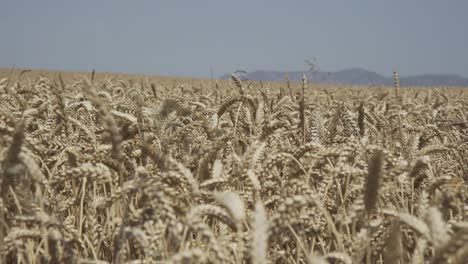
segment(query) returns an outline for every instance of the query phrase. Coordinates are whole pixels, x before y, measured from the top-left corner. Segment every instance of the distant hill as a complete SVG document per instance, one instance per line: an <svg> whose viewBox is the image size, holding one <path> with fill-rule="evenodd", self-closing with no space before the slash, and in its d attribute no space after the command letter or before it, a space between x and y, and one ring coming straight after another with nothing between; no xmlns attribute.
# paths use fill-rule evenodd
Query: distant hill
<svg viewBox="0 0 468 264"><path fill-rule="evenodd" d="M359 68L350 68L344 70L333 72L308 72L307 75L312 82L319 83L336 84L359 85L393 85L393 76L387 77L374 72ZM426 75L400 76L400 84L406 86L468 86L468 78L464 78L458 75L440 74L424 74ZM300 81L303 72L299 71L292 71L288 72L280 71L254 71L243 75L242 78L259 81L284 81L287 73L291 81ZM227 74L220 77L223 79L228 79L231 74Z"/></svg>

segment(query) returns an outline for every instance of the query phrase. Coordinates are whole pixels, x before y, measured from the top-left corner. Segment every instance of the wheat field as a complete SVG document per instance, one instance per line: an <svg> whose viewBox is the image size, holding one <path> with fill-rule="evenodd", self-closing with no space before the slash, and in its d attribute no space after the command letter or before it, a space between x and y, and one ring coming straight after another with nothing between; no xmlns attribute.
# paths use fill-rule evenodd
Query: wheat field
<svg viewBox="0 0 468 264"><path fill-rule="evenodd" d="M468 263L468 93L466 88L434 87L365 87L318 85L304 78L302 83L264 83L238 80L234 75L231 80L219 81L104 74L13 71L3 70L0 74L0 263L262 263Z"/></svg>

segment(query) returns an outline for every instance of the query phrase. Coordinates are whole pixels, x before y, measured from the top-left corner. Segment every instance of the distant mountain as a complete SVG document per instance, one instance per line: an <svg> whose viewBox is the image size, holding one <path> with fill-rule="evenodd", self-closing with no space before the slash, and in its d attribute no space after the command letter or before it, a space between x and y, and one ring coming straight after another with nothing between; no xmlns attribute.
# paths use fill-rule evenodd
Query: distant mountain
<svg viewBox="0 0 468 264"><path fill-rule="evenodd" d="M308 72L307 75L312 82L319 83L337 84L358 85L393 85L393 76L387 77L374 72L359 68L350 68L344 70L333 72ZM458 75L440 74L424 74L426 75L400 76L400 84L406 86L468 86L468 78L464 78ZM287 74L291 81L300 81L303 72L299 71L292 71L288 72L278 71L255 71L244 74L242 77L244 79L260 81L284 81ZM223 79L228 79L231 74L227 74L220 77Z"/></svg>

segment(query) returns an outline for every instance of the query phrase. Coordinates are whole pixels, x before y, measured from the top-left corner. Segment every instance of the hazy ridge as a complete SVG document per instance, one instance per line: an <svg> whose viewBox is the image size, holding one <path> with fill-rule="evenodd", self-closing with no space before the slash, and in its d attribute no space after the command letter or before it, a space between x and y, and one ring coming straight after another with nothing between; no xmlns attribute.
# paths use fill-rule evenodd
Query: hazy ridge
<svg viewBox="0 0 468 264"><path fill-rule="evenodd" d="M359 68L350 68L334 72L314 71L316 72L307 72L308 78L315 83L339 84L350 85L393 85L393 76L384 76L375 72ZM450 74L425 74L423 75L417 75L407 76L401 75L399 76L401 85L410 86L468 86L468 79L458 75ZM271 71L257 70L245 74L241 77L248 80L265 81L284 81L287 74L291 81L300 81L303 71ZM225 74L220 78L225 79L229 78L230 74Z"/></svg>

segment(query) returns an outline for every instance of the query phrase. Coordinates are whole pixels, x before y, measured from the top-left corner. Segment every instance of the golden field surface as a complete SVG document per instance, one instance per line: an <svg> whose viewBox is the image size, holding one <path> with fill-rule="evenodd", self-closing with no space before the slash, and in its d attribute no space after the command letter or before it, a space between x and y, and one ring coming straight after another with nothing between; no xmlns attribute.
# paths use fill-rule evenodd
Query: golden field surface
<svg viewBox="0 0 468 264"><path fill-rule="evenodd" d="M0 69L0 263L331 263L468 263L468 89L440 87L364 87L321 85L305 80L301 83L264 83L239 80L235 77L223 81L102 73L83 73Z"/></svg>

